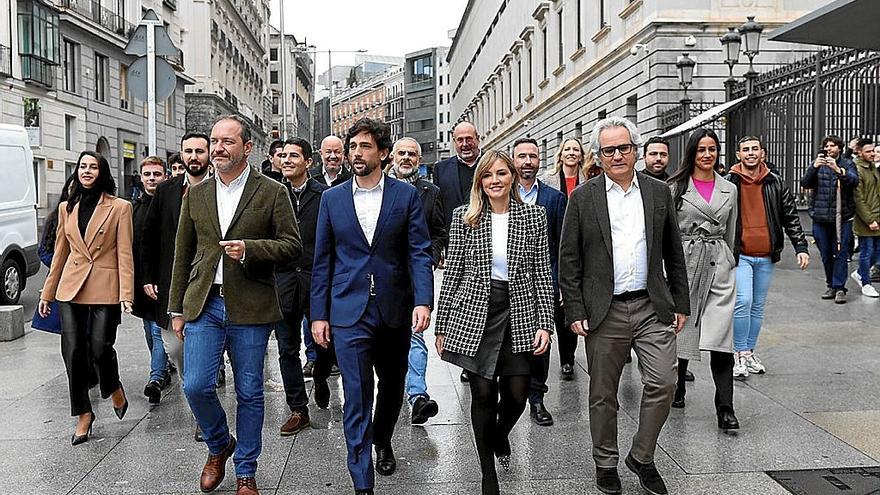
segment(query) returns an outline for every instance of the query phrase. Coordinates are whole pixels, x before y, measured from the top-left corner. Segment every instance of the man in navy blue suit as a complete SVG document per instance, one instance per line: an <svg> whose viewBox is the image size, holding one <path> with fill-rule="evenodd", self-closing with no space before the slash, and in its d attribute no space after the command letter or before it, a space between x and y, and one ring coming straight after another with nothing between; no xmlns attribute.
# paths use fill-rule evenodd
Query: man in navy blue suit
<svg viewBox="0 0 880 495"><path fill-rule="evenodd" d="M374 483L372 445L376 448L376 472L390 476L397 467L391 444L393 430L402 406L411 332L421 332L428 328L433 297L431 243L418 192L413 186L386 176L382 171L391 158L392 143L390 126L377 120L365 118L355 123L346 136L345 149L354 174L352 179L325 192L321 198L317 225L311 293L312 334L317 345L327 347L332 339L341 373L344 392L344 429L348 452L348 466L356 494L372 494ZM374 388L373 377L375 367L381 400L376 405L376 420L372 420Z"/></svg>
<svg viewBox="0 0 880 495"><path fill-rule="evenodd" d="M555 316L556 332L571 331L565 328L558 285L558 251L567 200L566 195L559 191L542 183L537 177L540 164L540 154L537 141L531 138L520 138L514 142L513 157L519 180L519 194L523 202L543 206L546 212L551 268L555 298ZM548 389L547 382L551 354L547 352L539 356L531 356L531 385L529 397L530 413L533 422L540 426L553 426L553 417L545 407L543 398Z"/></svg>

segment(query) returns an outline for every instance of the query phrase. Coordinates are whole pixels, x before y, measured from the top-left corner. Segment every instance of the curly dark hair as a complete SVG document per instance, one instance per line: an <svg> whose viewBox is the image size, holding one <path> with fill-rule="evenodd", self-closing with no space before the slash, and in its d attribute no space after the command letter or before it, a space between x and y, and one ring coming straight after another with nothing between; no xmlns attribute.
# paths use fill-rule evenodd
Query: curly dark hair
<svg viewBox="0 0 880 495"><path fill-rule="evenodd" d="M116 185L107 159L97 152L89 151L83 151L77 160L77 168L74 172L74 179L72 183L69 198L67 204L67 212L71 213L74 207L80 201L84 188L79 180L78 170L84 156L89 156L98 160L99 169L98 176L94 188L97 191L111 195L115 195L116 191Z"/></svg>
<svg viewBox="0 0 880 495"><path fill-rule="evenodd" d="M364 132L369 133L374 139L379 150L386 150L388 153L385 159L381 162L382 167L391 162L391 152L393 147L393 143L391 133L391 128L388 124L376 119L366 118L362 118L355 123L347 132L345 137L344 150L345 155L348 156L350 142L352 138Z"/></svg>

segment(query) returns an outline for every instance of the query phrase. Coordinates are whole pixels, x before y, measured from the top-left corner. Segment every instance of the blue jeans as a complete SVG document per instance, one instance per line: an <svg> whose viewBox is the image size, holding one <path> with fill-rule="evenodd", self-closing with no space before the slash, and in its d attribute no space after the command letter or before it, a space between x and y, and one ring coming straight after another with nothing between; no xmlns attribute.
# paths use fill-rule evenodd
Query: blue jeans
<svg viewBox="0 0 880 495"><path fill-rule="evenodd" d="M164 348L162 336L162 328L154 321L142 319L147 346L150 350L151 355L150 374L149 381L161 382L165 377L167 373L167 368L168 358Z"/></svg>
<svg viewBox="0 0 880 495"><path fill-rule="evenodd" d="M315 348L315 345L310 328L310 321L307 315L303 319L302 327L303 339L303 343L305 347L305 352L307 360L313 362L317 360L317 352Z"/></svg>
<svg viewBox="0 0 880 495"><path fill-rule="evenodd" d="M813 234L822 259L826 280L827 288L846 291L845 285L848 277L848 267L849 251L853 241L852 221L842 223L841 232L840 248L838 251L836 226L834 222L813 222Z"/></svg>
<svg viewBox="0 0 880 495"><path fill-rule="evenodd" d="M761 328L764 316L766 298L772 281L774 267L770 257L756 257L741 255L736 270L736 299L734 311L734 350L738 352L754 350Z"/></svg>
<svg viewBox="0 0 880 495"><path fill-rule="evenodd" d="M228 321L224 298L209 295L203 311L195 321L187 322L185 330L184 350L186 365L183 389L190 407L201 429L210 454L219 455L231 440L226 415L218 398L215 386L219 369L222 364L224 348L229 354L233 371L237 402L236 429L238 441L233 458L237 477L254 477L261 448L261 434L264 418L263 366L271 325L237 325Z"/></svg>
<svg viewBox="0 0 880 495"><path fill-rule="evenodd" d="M426 375L428 352L424 337L424 333L419 333L413 332L408 359L408 371L406 377L406 387L405 391L408 398L408 402L412 405L418 397L430 398L427 392Z"/></svg>
<svg viewBox="0 0 880 495"><path fill-rule="evenodd" d="M880 262L880 237L872 236L859 236L859 247L860 245L858 272L863 285L871 284L870 273L870 268L874 265Z"/></svg>

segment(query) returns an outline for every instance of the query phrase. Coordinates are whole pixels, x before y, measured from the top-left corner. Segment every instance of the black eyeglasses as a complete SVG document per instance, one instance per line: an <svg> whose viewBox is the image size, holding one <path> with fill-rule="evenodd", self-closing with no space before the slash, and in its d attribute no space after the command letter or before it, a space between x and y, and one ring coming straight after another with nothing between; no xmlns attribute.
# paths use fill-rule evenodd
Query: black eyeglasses
<svg viewBox="0 0 880 495"><path fill-rule="evenodd" d="M611 146L601 147L599 150L603 156L608 157L613 157L615 154L615 152L620 152L621 155L628 155L635 150L635 145L630 143L631 144L624 144L616 146Z"/></svg>

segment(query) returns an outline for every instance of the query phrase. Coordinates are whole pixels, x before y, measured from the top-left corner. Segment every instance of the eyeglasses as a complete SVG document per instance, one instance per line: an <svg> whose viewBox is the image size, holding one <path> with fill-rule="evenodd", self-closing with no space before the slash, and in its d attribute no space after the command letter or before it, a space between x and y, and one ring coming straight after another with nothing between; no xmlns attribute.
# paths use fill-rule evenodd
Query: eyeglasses
<svg viewBox="0 0 880 495"><path fill-rule="evenodd" d="M608 157L613 157L615 154L615 152L620 152L621 155L628 155L633 152L635 148L635 144L623 144L616 146L608 146L600 148L599 150L603 156Z"/></svg>

